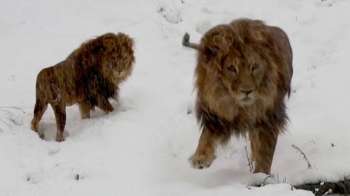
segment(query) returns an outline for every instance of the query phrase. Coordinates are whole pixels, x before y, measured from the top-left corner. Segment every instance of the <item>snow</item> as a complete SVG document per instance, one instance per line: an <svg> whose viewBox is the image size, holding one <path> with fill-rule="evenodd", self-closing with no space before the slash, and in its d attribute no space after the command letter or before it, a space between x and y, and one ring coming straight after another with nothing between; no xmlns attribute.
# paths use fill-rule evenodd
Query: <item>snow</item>
<svg viewBox="0 0 350 196"><path fill-rule="evenodd" d="M312 0L308 1L270 0L233 1L229 0L131 0L127 1L105 0L96 1L90 0L63 1L46 0L17 0L9 1L1 0L0 37L0 86L1 92L0 107L18 107L26 113L11 108L0 108L0 196L85 195L192 195L233 195L306 196L314 194L300 190L292 190L289 184L298 184L306 182L335 181L350 175L350 146L349 109L350 81L348 77L350 30L349 10L350 2L343 0ZM264 20L267 24L279 26L289 34L294 54L294 75L292 80L293 92L288 102L288 111L291 121L287 133L279 138L272 168L275 178L272 183L259 188L246 186L256 183L261 183L266 175L250 173L245 152L246 140L234 137L227 148L218 150L218 159L206 170L191 169L188 159L195 150L200 134L192 110L195 95L193 91L193 73L195 65L195 51L182 47L181 42L184 33L189 31L192 41L197 42L205 31L218 24L227 22L240 17L246 17ZM40 123L40 131L45 133L45 139L41 140L30 128L35 100L35 81L37 73L43 68L53 65L62 60L85 40L104 33L120 31L127 33L136 40L136 62L133 74L122 86L119 103L111 102L117 110L107 115L99 110L93 111L91 119L81 120L77 106L67 107L66 141L60 143L54 142L56 130L53 110L49 107ZM308 168L300 153L293 148L293 144L299 147L306 155L312 166Z"/></svg>

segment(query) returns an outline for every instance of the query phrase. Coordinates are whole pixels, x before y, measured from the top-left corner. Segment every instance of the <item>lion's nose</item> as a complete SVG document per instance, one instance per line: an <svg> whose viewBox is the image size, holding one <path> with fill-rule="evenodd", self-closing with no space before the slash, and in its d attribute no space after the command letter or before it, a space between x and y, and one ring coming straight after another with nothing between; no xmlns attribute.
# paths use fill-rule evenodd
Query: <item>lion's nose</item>
<svg viewBox="0 0 350 196"><path fill-rule="evenodd" d="M247 96L254 91L250 89L239 89L239 91L245 94L247 95L245 96Z"/></svg>

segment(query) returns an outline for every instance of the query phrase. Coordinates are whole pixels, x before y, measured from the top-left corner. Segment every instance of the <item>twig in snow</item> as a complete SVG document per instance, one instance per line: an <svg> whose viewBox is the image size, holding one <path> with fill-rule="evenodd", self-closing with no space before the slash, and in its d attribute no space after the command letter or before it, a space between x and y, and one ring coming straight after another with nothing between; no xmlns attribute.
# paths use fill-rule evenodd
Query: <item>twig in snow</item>
<svg viewBox="0 0 350 196"><path fill-rule="evenodd" d="M176 10L180 20L180 22L183 21L175 5L173 0L172 0L173 6L174 4L175 10Z"/></svg>
<svg viewBox="0 0 350 196"><path fill-rule="evenodd" d="M279 175L277 172L276 176L278 184L279 183L281 183L280 178L279 180ZM282 183L287 183L287 179L285 176L282 181Z"/></svg>
<svg viewBox="0 0 350 196"><path fill-rule="evenodd" d="M12 129L12 126L11 125L7 123L3 120L0 118L0 121L7 125L8 127Z"/></svg>
<svg viewBox="0 0 350 196"><path fill-rule="evenodd" d="M291 187L291 191L294 191L294 187L291 183L290 185Z"/></svg>
<svg viewBox="0 0 350 196"><path fill-rule="evenodd" d="M325 196L331 193L332 193L332 189L330 189L324 194L322 195Z"/></svg>
<svg viewBox="0 0 350 196"><path fill-rule="evenodd" d="M161 27L162 26L157 23L159 22L157 22L153 20L152 21L163 31L165 30Z"/></svg>
<svg viewBox="0 0 350 196"><path fill-rule="evenodd" d="M303 157L303 158L307 164L308 165L308 169L311 169L312 167L311 163L310 162L305 154L300 148L293 144L292 147L298 151Z"/></svg>
<svg viewBox="0 0 350 196"><path fill-rule="evenodd" d="M265 177L262 184L261 183L261 187L266 185L266 180L270 178L274 178L273 177L272 175L269 175Z"/></svg>
<svg viewBox="0 0 350 196"><path fill-rule="evenodd" d="M22 117L18 117L20 118L20 122L18 122L18 120L14 115L14 113L6 109L13 109L17 110L17 115L19 111L23 113L25 113L22 109L15 107L0 107L0 112L4 112L7 116L8 117L2 116L0 116L0 122L2 122L6 125L11 129L13 128L12 124L17 125L22 125L23 123L23 119ZM0 130L2 130L1 128ZM7 121L9 122L6 122Z"/></svg>
<svg viewBox="0 0 350 196"><path fill-rule="evenodd" d="M157 10L158 12L162 12L166 10L165 9L162 5L166 6L166 7L172 11L172 9L167 5L163 3L162 3L158 0L158 2L159 6L158 4L159 8ZM153 1L156 7L157 7L156 3Z"/></svg>
<svg viewBox="0 0 350 196"><path fill-rule="evenodd" d="M21 109L17 107L0 107L2 110L2 108L7 109L14 109L19 110L24 113L26 112Z"/></svg>

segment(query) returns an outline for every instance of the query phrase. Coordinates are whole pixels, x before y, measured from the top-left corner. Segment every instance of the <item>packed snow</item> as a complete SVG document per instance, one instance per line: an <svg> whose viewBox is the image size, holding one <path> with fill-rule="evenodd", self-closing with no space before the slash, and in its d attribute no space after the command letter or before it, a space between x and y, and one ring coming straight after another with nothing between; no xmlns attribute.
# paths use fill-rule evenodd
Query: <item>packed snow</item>
<svg viewBox="0 0 350 196"><path fill-rule="evenodd" d="M20 0L7 1L1 0L0 37L0 93L0 196L103 195L107 196L122 195L182 195L201 196L205 195L238 196L260 195L279 196L310 196L311 192L292 189L290 184L324 181L338 181L350 175L350 127L350 101L349 57L350 43L350 1L342 0L264 0L127 0L84 0L34 0L30 1ZM181 46L182 37L186 31L191 34L191 41L197 42L210 27L242 17L264 20L267 24L281 27L289 36L294 54L292 87L293 92L287 104L290 121L288 132L279 138L272 166L274 178L270 184L260 187L250 187L249 185L263 182L266 176L262 174L252 174L249 169L245 146L249 146L244 138L233 138L226 148L218 150L218 158L209 169L199 170L191 169L188 159L196 149L200 132L192 111L195 96L193 86L196 51ZM65 131L65 142L55 143L56 126L53 111L49 106L40 123L40 132L44 132L44 141L30 129L35 100L35 79L40 70L61 61L84 41L107 32L125 32L136 40L135 51L136 61L133 74L121 87L119 103L111 101L116 110L107 115L98 109L92 113L92 119L81 120L77 105L67 107L67 121ZM311 165L310 169L300 152L293 148L293 144L302 149Z"/></svg>

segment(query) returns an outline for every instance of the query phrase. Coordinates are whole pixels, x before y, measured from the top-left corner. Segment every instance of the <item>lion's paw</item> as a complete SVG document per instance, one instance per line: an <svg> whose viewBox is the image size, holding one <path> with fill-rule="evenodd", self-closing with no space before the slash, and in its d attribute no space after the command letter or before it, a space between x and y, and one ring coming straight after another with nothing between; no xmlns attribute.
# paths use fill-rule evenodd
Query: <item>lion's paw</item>
<svg viewBox="0 0 350 196"><path fill-rule="evenodd" d="M64 140L63 135L59 134L56 135L56 140L54 141L59 142L65 141Z"/></svg>
<svg viewBox="0 0 350 196"><path fill-rule="evenodd" d="M209 168L212 163L214 159L204 155L193 155L193 156L189 158L190 163L193 168L198 169Z"/></svg>

